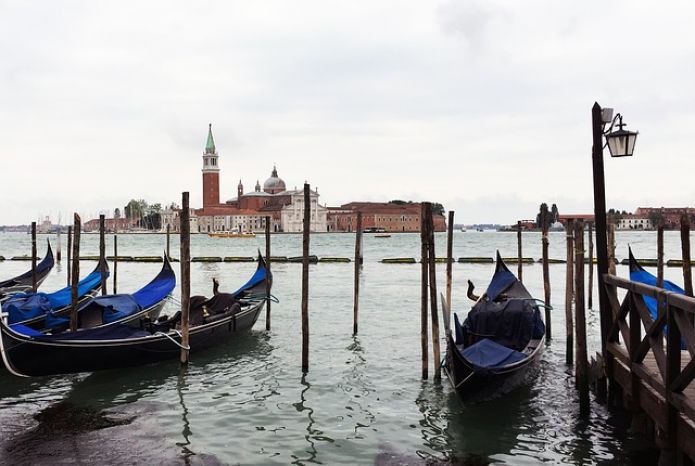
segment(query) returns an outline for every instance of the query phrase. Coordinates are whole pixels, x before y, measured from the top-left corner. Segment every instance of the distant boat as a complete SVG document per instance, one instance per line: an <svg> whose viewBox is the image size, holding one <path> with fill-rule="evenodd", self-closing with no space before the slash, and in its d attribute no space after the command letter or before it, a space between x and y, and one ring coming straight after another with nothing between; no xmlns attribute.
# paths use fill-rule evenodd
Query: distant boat
<svg viewBox="0 0 695 466"><path fill-rule="evenodd" d="M252 232L214 232L208 233L208 237L225 238L253 238L257 235Z"/></svg>
<svg viewBox="0 0 695 466"><path fill-rule="evenodd" d="M391 234L386 234L383 233L379 234L375 234L374 237L377 238L390 238L391 236Z"/></svg>
<svg viewBox="0 0 695 466"><path fill-rule="evenodd" d="M461 228L461 232L465 232L467 231L465 226L462 226Z"/></svg>
<svg viewBox="0 0 695 466"><path fill-rule="evenodd" d="M385 228L381 227L368 227L363 230L364 233L384 233L386 232Z"/></svg>

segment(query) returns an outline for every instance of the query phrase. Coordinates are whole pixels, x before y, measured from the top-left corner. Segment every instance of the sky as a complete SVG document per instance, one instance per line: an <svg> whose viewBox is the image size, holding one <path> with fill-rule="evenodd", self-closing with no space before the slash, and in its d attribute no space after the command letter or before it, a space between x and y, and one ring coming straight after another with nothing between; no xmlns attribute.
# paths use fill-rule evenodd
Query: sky
<svg viewBox="0 0 695 466"><path fill-rule="evenodd" d="M125 205L132 197L165 204L181 201L181 191L190 191L192 207L202 205L202 155L210 122L220 157L221 200L235 197L239 178L247 191L269 176L274 163L289 189L307 182L319 190L321 204L334 206L353 201L430 200L456 212L456 223L509 223L535 217L540 202L557 203L560 213L589 213L593 210L591 160L591 108L595 101L622 114L628 129L640 131L633 158L605 158L607 206L631 211L640 206L695 206L695 165L691 139L695 122L695 3L686 1L440 0L304 1L41 1L0 0L0 224L27 224L42 215L66 223L75 210L86 220Z"/></svg>

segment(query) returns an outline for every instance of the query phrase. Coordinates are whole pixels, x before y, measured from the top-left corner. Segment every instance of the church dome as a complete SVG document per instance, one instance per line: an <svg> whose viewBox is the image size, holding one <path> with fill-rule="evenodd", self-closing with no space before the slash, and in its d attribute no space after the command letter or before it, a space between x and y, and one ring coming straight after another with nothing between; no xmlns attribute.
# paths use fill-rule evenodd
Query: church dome
<svg viewBox="0 0 695 466"><path fill-rule="evenodd" d="M270 194L276 194L285 191L286 187L285 183L282 179L278 177L277 171L275 165L270 177L264 183L263 187L263 191Z"/></svg>

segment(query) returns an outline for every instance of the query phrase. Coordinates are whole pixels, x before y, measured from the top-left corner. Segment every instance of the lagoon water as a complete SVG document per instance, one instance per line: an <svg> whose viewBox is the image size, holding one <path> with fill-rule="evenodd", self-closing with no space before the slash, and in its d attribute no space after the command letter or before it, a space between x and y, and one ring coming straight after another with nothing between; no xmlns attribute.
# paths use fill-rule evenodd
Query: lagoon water
<svg viewBox="0 0 695 466"><path fill-rule="evenodd" d="M554 334L543 355L538 379L504 397L468 405L460 403L447 381L420 380L419 307L419 265L379 264L384 257L419 257L419 234L395 234L388 239L366 234L364 240L364 263L361 279L360 327L358 336L352 336L353 263L322 263L310 266L310 371L301 375L301 263L273 263L273 293L281 302L272 305L272 331L266 332L263 316L249 334L211 351L192 354L189 369L181 372L177 362L115 371L26 380L0 373L0 464L367 464L393 465L408 464L651 464L656 460L643 442L629 433L626 415L593 401L591 418L581 421L571 368L564 365L564 264L550 265ZM218 277L225 289L235 289L253 273L255 263L191 263L192 294L211 294L211 278ZM505 256L516 256L516 234L490 232L455 233L454 256L494 256L496 248ZM219 238L193 235L191 256L254 256L258 247L264 251L265 239ZM467 279L474 281L482 293L493 271L493 264L454 264L453 309L463 317L472 304L465 296ZM318 234L311 237L311 253L320 256L353 257L354 234ZM155 263L118 263L118 292L132 292L155 275L162 265ZM118 255L160 255L165 246L164 235L118 235ZM626 258L628 242L638 258L655 258L656 235L652 232L617 232L617 258ZM0 233L0 254L7 258L30 253L30 238L27 234ZM272 255L301 256L301 235L273 235ZM540 264L524 265L524 283L534 296L543 297ZM66 262L56 266L42 286L44 291L65 286ZM679 232L666 232L665 259L681 259ZM525 233L524 257L541 257L540 233ZM26 271L29 261L0 261L1 279ZM564 233L550 233L550 258L565 259ZM590 354L598 347L598 317L596 311L588 311ZM81 255L98 255L98 235L82 235ZM666 268L666 278L682 283L680 268ZM445 234L436 234L438 256L445 256ZM438 286L444 290L444 264L438 265ZM172 235L172 255L178 257L178 238ZM81 271L90 271L97 262L82 261ZM165 307L164 314L176 311L176 298ZM39 235L39 255L43 255L46 235ZM112 254L113 236L107 237L107 254ZM627 266L618 266L618 275L627 276ZM63 235L63 260L67 240ZM49 236L55 250L56 236Z"/></svg>

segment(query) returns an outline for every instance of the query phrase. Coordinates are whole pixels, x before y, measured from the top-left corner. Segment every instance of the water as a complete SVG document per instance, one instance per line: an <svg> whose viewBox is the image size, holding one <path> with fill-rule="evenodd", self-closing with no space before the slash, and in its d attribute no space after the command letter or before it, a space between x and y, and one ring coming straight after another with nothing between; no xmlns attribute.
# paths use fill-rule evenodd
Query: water
<svg viewBox="0 0 695 466"><path fill-rule="evenodd" d="M272 330L265 333L263 317L251 333L228 345L192 355L189 369L180 372L177 362L122 370L40 379L20 379L0 374L0 464L94 463L111 464L507 464L652 464L654 458L641 441L628 434L629 418L593 401L591 418L581 421L571 368L564 365L564 299L565 265L551 265L554 336L543 356L537 380L505 397L469 405L462 405L448 384L420 380L419 307L419 266L379 264L378 260L388 257L419 257L419 234L400 234L387 238L364 237L365 264L361 277L360 332L352 337L353 264L325 263L310 266L310 373L301 376L301 264L274 263L274 293L281 302L272 306ZM211 294L211 277L218 277L224 289L234 289L253 273L254 263L192 263L192 294ZM455 233L454 256L493 256L497 248L505 256L516 256L516 235L507 233ZM264 239L216 239L201 235L192 237L191 256L251 256L264 247ZM493 271L492 264L456 264L454 268L453 310L468 311L465 282L471 278L482 291ZM312 255L351 257L354 253L354 235L323 234L312 236ZM118 290L133 292L157 273L162 264L118 263ZM162 252L165 242L163 235L119 235L119 255L149 255ZM656 257L654 232L618 232L617 256L626 258L628 241L638 257ZM30 252L30 238L23 234L0 234L0 254L9 257ZM301 235L277 235L273 237L273 255L301 256ZM524 281L533 295L543 296L540 264L524 267ZM65 264L56 266L43 285L44 290L56 289L66 284ZM524 234L524 256L540 258L540 234ZM564 233L550 233L550 258L565 258ZM0 277L10 277L27 269L28 262L0 261ZM666 258L681 258L678 232L666 232ZM589 311L590 355L598 348L598 315ZM83 255L98 254L98 235L82 235ZM666 268L666 278L682 283L679 268ZM437 254L445 256L445 235L437 234ZM439 265L439 287L444 288L444 265ZM97 262L81 262L82 271L91 270ZM172 237L173 256L178 256L178 238ZM618 275L627 276L627 267L618 266ZM163 312L175 311L173 301ZM108 252L112 252L112 237L108 238Z"/></svg>

